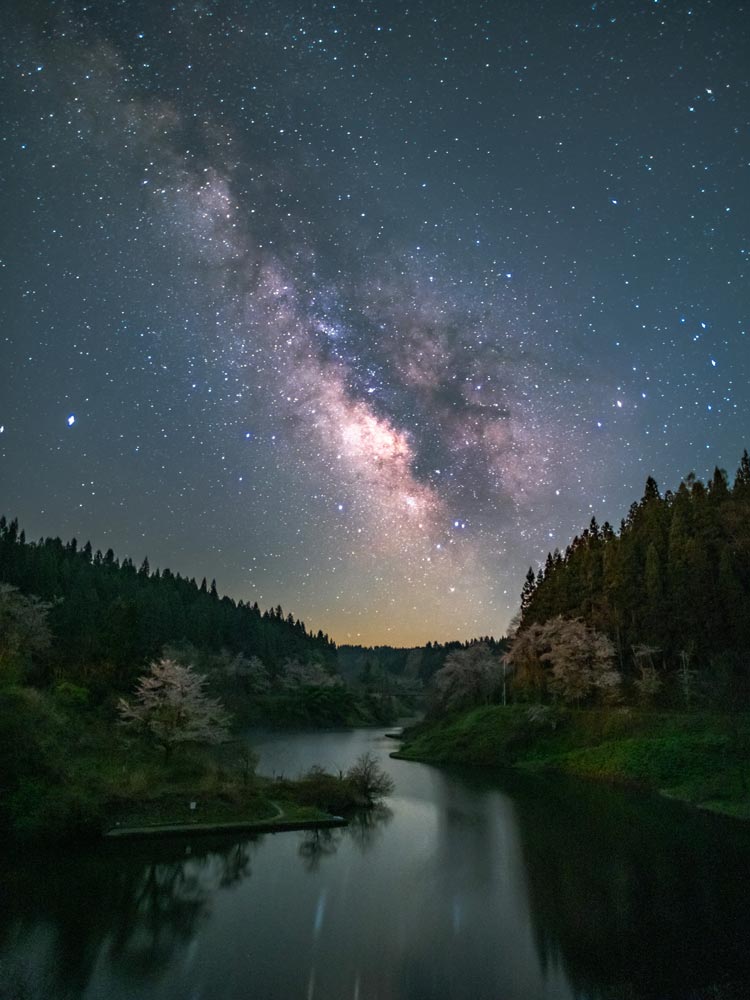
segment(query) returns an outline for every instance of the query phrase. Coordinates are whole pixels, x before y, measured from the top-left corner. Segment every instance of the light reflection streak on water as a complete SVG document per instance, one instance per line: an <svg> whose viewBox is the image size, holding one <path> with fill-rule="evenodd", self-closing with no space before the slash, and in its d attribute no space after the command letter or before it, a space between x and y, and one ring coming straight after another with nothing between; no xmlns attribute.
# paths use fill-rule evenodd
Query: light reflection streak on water
<svg viewBox="0 0 750 1000"><path fill-rule="evenodd" d="M320 892L317 903L316 908L313 929L313 936L317 938L320 934L322 927L325 915L327 896L327 889L323 888Z"/></svg>
<svg viewBox="0 0 750 1000"><path fill-rule="evenodd" d="M605 1000L613 982L625 984L632 999L694 995L687 975L711 984L718 975L716 953L727 947L733 978L750 981L742 928L748 926L746 880L748 848L728 837L720 865L687 884L682 871L698 871L715 843L715 825L697 814L691 819L668 803L644 801L593 786L520 778L511 782L512 797L496 778L389 760L388 747L370 730L356 732L275 736L271 745L283 752L285 769L321 755L342 767L373 746L398 783L385 813L331 834L263 836L240 844L207 841L143 844L76 858L67 873L55 858L41 859L35 867L11 865L15 903L3 939L0 919L0 962L11 956L28 986L28 1000L291 1000L361 1000ZM696 918L703 935L689 937L699 958L687 972L668 961L692 933ZM658 884L661 910L644 914L638 900ZM637 985L660 975L667 988L642 992ZM728 911L714 933L719 893ZM664 930L657 913L669 911L675 924ZM77 906L81 884L86 885L86 906ZM640 830L645 822L651 835L644 843ZM680 923L680 906L691 913Z"/></svg>
<svg viewBox="0 0 750 1000"><path fill-rule="evenodd" d="M190 970L194 964L198 948L198 942L197 938L193 938L187 949L183 963L183 969L186 971Z"/></svg>
<svg viewBox="0 0 750 1000"><path fill-rule="evenodd" d="M458 898L453 899L452 914L452 922L454 934L458 935L458 934L461 929L463 910L462 901Z"/></svg>

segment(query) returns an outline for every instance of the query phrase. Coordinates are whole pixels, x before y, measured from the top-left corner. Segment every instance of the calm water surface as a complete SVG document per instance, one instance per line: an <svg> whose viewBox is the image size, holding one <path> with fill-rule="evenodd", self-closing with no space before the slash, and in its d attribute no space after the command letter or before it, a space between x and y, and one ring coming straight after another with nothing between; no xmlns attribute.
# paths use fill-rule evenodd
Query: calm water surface
<svg viewBox="0 0 750 1000"><path fill-rule="evenodd" d="M441 769L388 759L394 743L374 729L345 732L254 735L263 773L294 775L315 761L331 770L344 769L365 749L376 753L395 780L395 792L383 808L348 829L227 839L202 838L106 845L87 853L4 857L0 863L0 999L68 1000L339 1000L720 1000L750 997L750 828L704 816L660 800L573 782Z"/></svg>

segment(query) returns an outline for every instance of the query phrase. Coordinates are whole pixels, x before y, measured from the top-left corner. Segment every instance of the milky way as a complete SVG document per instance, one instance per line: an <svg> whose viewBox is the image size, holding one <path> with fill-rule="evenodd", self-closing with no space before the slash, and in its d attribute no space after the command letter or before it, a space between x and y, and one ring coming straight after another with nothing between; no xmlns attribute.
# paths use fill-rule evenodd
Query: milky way
<svg viewBox="0 0 750 1000"><path fill-rule="evenodd" d="M747 349L750 147L748 12L741 4L551 2L539 4L126 3L9 5L3 60L2 394L0 398L0 507L36 534L62 534L191 575L216 577L220 590L267 606L278 603L340 641L408 643L502 633L515 609L525 571L596 517L618 522L651 473L665 487L719 464L732 471L749 436L750 356Z"/></svg>

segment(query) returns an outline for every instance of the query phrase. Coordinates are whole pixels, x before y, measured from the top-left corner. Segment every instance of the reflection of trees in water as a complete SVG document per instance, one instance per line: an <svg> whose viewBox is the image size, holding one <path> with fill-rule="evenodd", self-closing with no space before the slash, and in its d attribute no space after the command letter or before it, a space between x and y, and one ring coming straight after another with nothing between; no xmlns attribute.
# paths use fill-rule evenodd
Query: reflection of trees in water
<svg viewBox="0 0 750 1000"><path fill-rule="evenodd" d="M143 980L172 962L176 951L188 945L208 913L213 893L237 885L251 876L251 860L263 837L233 841L222 838L197 838L188 844L184 839L144 841L108 845L81 856L52 854L29 856L22 864L10 865L2 875L10 905L0 907L0 953L14 954L13 941L33 940L35 931L42 927L51 930L48 944L40 944L29 965L35 967L34 977L17 978L17 996L48 1000L83 994L90 982L92 970L103 953L124 979ZM306 832L297 850L306 870L315 872L325 858L333 855L348 836L362 853L368 850L393 814L382 804L355 814L349 826ZM54 986L41 987L47 968Z"/></svg>
<svg viewBox="0 0 750 1000"><path fill-rule="evenodd" d="M311 872L318 872L322 859L334 855L337 851L342 838L342 828L321 828L310 831L305 831L298 848L298 854L306 871Z"/></svg>
<svg viewBox="0 0 750 1000"><path fill-rule="evenodd" d="M200 919L205 915L210 889L202 883L200 867L204 867L197 858L178 863L149 865L142 873L131 894L121 899L112 929L109 950L114 965L122 967L130 977L146 977L168 963L178 945L190 940Z"/></svg>
<svg viewBox="0 0 750 1000"><path fill-rule="evenodd" d="M750 983L750 958L745 937L750 918L748 868L750 837L746 831L670 803L562 779L519 784L513 793L519 822L532 911L541 961L562 961L572 984L585 995L600 998L705 1000L735 997L735 983Z"/></svg>
<svg viewBox="0 0 750 1000"><path fill-rule="evenodd" d="M226 853L219 856L221 864L221 871L218 884L222 888L227 888L250 877L252 873L250 866L251 855L250 848L256 842L246 840L234 844Z"/></svg>
<svg viewBox="0 0 750 1000"><path fill-rule="evenodd" d="M520 846L512 801L500 792L496 776L478 769L443 768L429 772L430 794L425 801L436 806L426 822L425 837L430 836L430 852L422 868L423 876L398 903L407 915L410 947L403 949L393 981L394 998L429 997L468 1000L493 997L517 1000L544 996L567 996L566 992L545 993L545 979L528 949L528 908L524 882L519 864Z"/></svg>
<svg viewBox="0 0 750 1000"><path fill-rule="evenodd" d="M439 806L437 813L438 827L436 849L438 853L437 870L445 887L462 895L470 891L483 891L483 887L506 877L505 867L508 863L508 852L515 849L515 822L512 803L499 793L496 779L479 769L457 768L439 772L435 777L432 789L435 801ZM509 840L502 843L502 850L498 850L498 835L507 831Z"/></svg>
<svg viewBox="0 0 750 1000"><path fill-rule="evenodd" d="M186 849L183 859L149 864L143 869L139 880L117 911L109 948L114 965L120 965L129 976L148 976L171 961L177 948L185 945L194 937L198 924L207 917L210 900L217 889L223 889L249 878L251 855L258 842L258 838L232 842L217 840L206 846L200 842Z"/></svg>
<svg viewBox="0 0 750 1000"><path fill-rule="evenodd" d="M564 992L565 979L580 1000L748 1000L750 977L750 952L745 943L750 921L750 831L661 800L585 782L507 774L501 776L452 769L438 772L431 790L439 809L436 818L436 838L429 884L421 898L426 913L424 938L415 932L398 973L399 996L449 996L454 1000L475 995L522 996L520 980L506 974L529 971L528 996L541 996L545 979ZM538 983L533 980L533 960L522 958L523 930L530 915L542 974ZM511 949L494 965L491 955Z"/></svg>
<svg viewBox="0 0 750 1000"><path fill-rule="evenodd" d="M318 870L323 859L334 855L345 840L350 839L361 852L365 853L370 849L381 834L384 827L393 817L393 811L383 803L378 803L369 808L358 810L351 816L347 827L323 828L307 831L303 835L298 848L298 854L307 872L314 872Z"/></svg>
<svg viewBox="0 0 750 1000"><path fill-rule="evenodd" d="M26 963L17 961L9 963L0 961L0 1000L50 1000L54 996L56 1000L73 1000L71 993L67 991L63 994L56 990L53 976Z"/></svg>
<svg viewBox="0 0 750 1000"><path fill-rule="evenodd" d="M393 817L393 811L384 803L380 802L367 809L358 811L351 817L349 825L346 829L347 835L363 855L372 848L375 843L381 836L385 827Z"/></svg>
<svg viewBox="0 0 750 1000"><path fill-rule="evenodd" d="M32 960L36 972L32 980L26 977L28 997L49 999L81 994L88 986L93 968L104 948L115 966L127 977L146 977L172 960L176 949L187 946L206 913L213 893L250 877L250 859L262 837L238 842L211 838L186 845L184 840L143 842L115 845L82 856L32 855L7 870L5 906L0 909L0 951L13 955L13 941L31 940L36 929L52 930L52 945ZM55 990L47 984L41 993L34 983L42 981L44 967L54 974Z"/></svg>

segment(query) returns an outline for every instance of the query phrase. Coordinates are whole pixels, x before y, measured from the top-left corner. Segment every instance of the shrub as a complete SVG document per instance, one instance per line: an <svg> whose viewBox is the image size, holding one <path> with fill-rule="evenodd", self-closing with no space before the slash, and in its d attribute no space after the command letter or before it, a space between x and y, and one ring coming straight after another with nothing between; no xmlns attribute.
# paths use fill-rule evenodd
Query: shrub
<svg viewBox="0 0 750 1000"><path fill-rule="evenodd" d="M326 772L318 766L314 766L303 776L294 785L298 802L303 805L315 806L328 812L339 813L352 808L355 804L352 785L341 776L336 776Z"/></svg>
<svg viewBox="0 0 750 1000"><path fill-rule="evenodd" d="M535 704L530 707L526 714L526 718L531 727L536 730L548 730L555 731L558 727L566 718L566 714L565 710L552 705Z"/></svg>
<svg viewBox="0 0 750 1000"><path fill-rule="evenodd" d="M82 708L88 705L89 699L89 692L87 688L75 684L69 681L62 681L55 685L53 692L55 698L59 703L67 708Z"/></svg>
<svg viewBox="0 0 750 1000"><path fill-rule="evenodd" d="M100 831L102 818L101 805L83 789L49 784L33 779L24 779L10 799L10 812L15 832L19 835L37 840L53 840L81 834L93 834Z"/></svg>
<svg viewBox="0 0 750 1000"><path fill-rule="evenodd" d="M356 791L367 803L371 803L388 795L393 791L394 785L392 778L381 768L374 756L369 752L361 755L356 762L347 772L346 777Z"/></svg>

